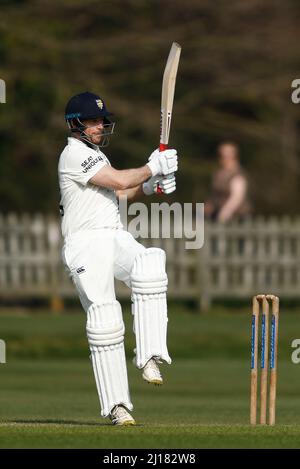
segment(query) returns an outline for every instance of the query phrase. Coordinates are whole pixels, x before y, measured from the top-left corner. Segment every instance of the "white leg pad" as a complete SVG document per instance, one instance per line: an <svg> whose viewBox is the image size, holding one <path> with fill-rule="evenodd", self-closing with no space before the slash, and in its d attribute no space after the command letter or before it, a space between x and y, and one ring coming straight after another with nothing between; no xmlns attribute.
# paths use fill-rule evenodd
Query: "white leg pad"
<svg viewBox="0 0 300 469"><path fill-rule="evenodd" d="M133 407L130 399L124 345L124 334L125 330L122 315L121 307L118 301L112 301L104 304L92 304L87 311L87 321L86 330L91 353L91 357L101 408L101 415L106 417L115 405L122 404L131 411Z"/></svg>
<svg viewBox="0 0 300 469"><path fill-rule="evenodd" d="M167 348L167 321L168 323L166 294L167 288L167 275L165 269L165 255L164 251L158 248L149 248L136 256L131 275L132 299L133 303L132 308L132 312L134 319L134 330L136 338L136 366L142 369L151 357L156 356L164 360L170 364L171 360Z"/></svg>

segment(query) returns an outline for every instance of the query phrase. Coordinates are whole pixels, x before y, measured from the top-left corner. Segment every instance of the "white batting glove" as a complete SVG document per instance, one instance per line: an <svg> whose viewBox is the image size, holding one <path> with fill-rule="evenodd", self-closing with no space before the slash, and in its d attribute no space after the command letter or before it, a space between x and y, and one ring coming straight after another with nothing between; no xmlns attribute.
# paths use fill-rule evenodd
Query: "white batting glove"
<svg viewBox="0 0 300 469"><path fill-rule="evenodd" d="M167 175L176 172L178 168L178 162L177 151L173 149L168 149L160 152L157 148L150 156L147 165L149 166L153 176L160 175Z"/></svg>
<svg viewBox="0 0 300 469"><path fill-rule="evenodd" d="M155 193L161 192L165 194L169 194L175 191L176 189L176 181L175 176L172 174L165 177L154 176L144 183L143 184L142 188L145 195L151 195Z"/></svg>
<svg viewBox="0 0 300 469"><path fill-rule="evenodd" d="M158 184L160 188L164 194L169 194L175 191L176 189L176 181L175 176L176 175L172 174L165 177L166 178L161 178L158 183Z"/></svg>
<svg viewBox="0 0 300 469"><path fill-rule="evenodd" d="M158 188L158 183L160 179L160 177L158 176L153 176L145 182L143 183L142 188L145 195L151 195L157 192Z"/></svg>

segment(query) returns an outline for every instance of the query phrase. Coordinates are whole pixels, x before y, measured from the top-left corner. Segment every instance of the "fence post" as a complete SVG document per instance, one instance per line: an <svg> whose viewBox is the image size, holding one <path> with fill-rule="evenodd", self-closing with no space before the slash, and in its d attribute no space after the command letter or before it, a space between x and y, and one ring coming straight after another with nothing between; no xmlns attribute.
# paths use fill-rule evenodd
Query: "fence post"
<svg viewBox="0 0 300 469"><path fill-rule="evenodd" d="M51 289L50 308L53 313L61 313L64 309L64 302L59 293L59 287L58 270L60 266L59 263L59 256L60 234L58 225L57 220L53 217L49 216L46 220L47 238L48 245L49 249L50 267L51 283Z"/></svg>
<svg viewBox="0 0 300 469"><path fill-rule="evenodd" d="M210 271L209 273L208 263L210 247L210 240L211 226L209 221L205 221L204 230L204 242L202 247L196 251L196 260L195 258L196 266L196 295L198 306L199 312L207 313L211 306L211 294L209 286L210 284L209 279Z"/></svg>

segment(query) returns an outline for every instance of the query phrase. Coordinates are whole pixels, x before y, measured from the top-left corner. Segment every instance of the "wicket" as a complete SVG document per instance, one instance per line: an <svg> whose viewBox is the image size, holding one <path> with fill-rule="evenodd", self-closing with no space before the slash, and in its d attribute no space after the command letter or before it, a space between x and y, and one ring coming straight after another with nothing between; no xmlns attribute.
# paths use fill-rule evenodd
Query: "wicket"
<svg viewBox="0 0 300 469"><path fill-rule="evenodd" d="M260 424L267 424L267 399L268 377L269 345L269 301L272 306L271 329L270 358L270 372L269 395L269 425L275 425L275 419L276 394L277 372L278 331L279 307L279 297L272 295L257 295L253 297L252 312L251 335L251 369L250 414L250 423L254 425L257 423L257 389L258 371L257 367L258 359L258 333L259 323L260 303L262 306L261 332L261 362L260 405Z"/></svg>

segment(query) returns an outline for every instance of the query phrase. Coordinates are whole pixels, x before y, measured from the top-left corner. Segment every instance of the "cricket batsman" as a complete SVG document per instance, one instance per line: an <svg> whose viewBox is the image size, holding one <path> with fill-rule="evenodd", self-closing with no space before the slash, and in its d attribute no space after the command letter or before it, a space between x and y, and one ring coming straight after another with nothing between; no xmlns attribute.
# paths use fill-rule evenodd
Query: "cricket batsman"
<svg viewBox="0 0 300 469"><path fill-rule="evenodd" d="M85 92L72 97L66 105L65 118L71 133L66 146L60 156L58 167L59 183L61 195L60 209L64 242L62 253L63 262L72 279L87 317L86 330L92 364L103 417L108 417L114 425L134 425L135 421L129 412L133 409L129 391L124 345L124 326L121 307L115 296L114 278L124 281L131 289L133 324L136 342L134 364L141 370L143 379L152 384L162 384L163 380L158 365L163 360L170 365L171 361L167 347L167 305L166 296L168 279L165 268L165 251L157 248L146 248L135 240L129 232L125 231L120 220L118 201L119 197L126 197L130 200L142 194L151 195L159 190L166 194L173 192L176 186L174 173L178 170L177 151L172 148L161 152L157 149L152 153L144 166L132 169L116 170L102 151L102 147L107 146L115 126L103 100L96 94Z"/></svg>

